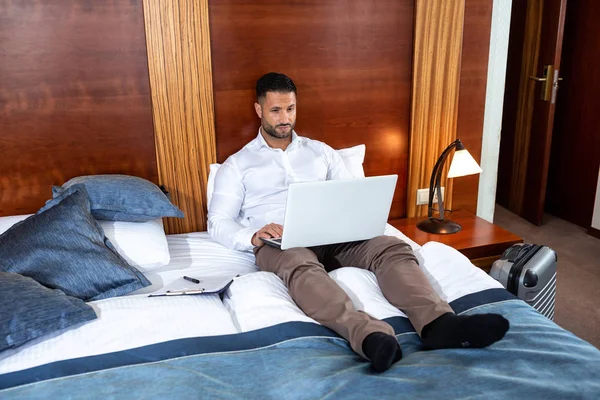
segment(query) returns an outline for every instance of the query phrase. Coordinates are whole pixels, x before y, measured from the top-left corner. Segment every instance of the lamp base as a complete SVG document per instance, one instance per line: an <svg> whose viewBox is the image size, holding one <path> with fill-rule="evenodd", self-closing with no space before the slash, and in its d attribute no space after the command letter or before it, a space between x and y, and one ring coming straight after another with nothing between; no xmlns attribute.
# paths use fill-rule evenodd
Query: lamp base
<svg viewBox="0 0 600 400"><path fill-rule="evenodd" d="M421 230L428 233L439 234L452 234L457 232L462 229L461 225L453 221L446 219L442 220L434 218L428 218L418 223L417 227Z"/></svg>

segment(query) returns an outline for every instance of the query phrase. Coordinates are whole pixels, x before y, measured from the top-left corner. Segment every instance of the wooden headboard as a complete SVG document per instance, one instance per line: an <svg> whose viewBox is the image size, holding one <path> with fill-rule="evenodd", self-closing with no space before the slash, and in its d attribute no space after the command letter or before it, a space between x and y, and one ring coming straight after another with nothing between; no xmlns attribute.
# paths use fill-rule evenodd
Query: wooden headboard
<svg viewBox="0 0 600 400"><path fill-rule="evenodd" d="M50 196L50 186L81 174L120 173L136 175L167 186L174 202L187 214L185 220L169 219L165 222L169 233L206 230L205 191L210 163L225 159L254 137L260 124L253 110L255 80L268 71L288 73L299 87L297 132L340 148L366 143L366 175L399 174L391 218L423 211L409 207L414 201L413 187L428 187L429 173L439 152L457 132L477 159L479 155L487 66L487 49L492 0L459 0L451 3L432 0L388 0L377 2L327 0L302 2L237 0L132 0L125 2L97 2L86 0L59 0L48 3L41 0L0 5L0 36L10 38L0 44L9 61L0 63L0 149L5 157L0 158L0 216L33 212ZM471 198L462 203L475 209L477 181L471 183ZM465 32L470 34L462 40L463 18ZM461 55L463 47L471 53Z"/></svg>

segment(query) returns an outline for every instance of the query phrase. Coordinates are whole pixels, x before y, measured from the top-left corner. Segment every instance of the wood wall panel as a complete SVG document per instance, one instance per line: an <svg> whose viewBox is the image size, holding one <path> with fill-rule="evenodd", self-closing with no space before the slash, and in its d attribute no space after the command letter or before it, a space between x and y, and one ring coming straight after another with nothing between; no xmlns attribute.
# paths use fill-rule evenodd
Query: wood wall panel
<svg viewBox="0 0 600 400"><path fill-rule="evenodd" d="M0 181L0 215L33 212L50 194L49 187L76 175L99 173L127 173L165 184L173 194L173 201L187 213L185 221L167 221L169 233L205 230L205 189L209 163L216 161L216 144L220 162L255 137L259 124L253 110L255 79L273 69L289 74L299 87L298 133L322 140L337 148L367 143L366 174L399 173L399 180L391 218L406 216L411 92L411 80L432 81L429 90L415 92L424 115L439 125L438 114L427 115L427 106L442 107L447 127L454 124L462 140L477 142L477 115L483 108L481 77L486 75L488 37L485 20L492 0L466 0L464 52L461 69L458 120L455 115L456 99L440 72L454 76L462 48L457 41L434 53L430 40L439 44L462 35L461 17L447 10L440 13L440 2L424 1L420 21L429 21L426 40L413 47L414 1L322 1L288 2L215 1L180 1L152 0L139 1L98 3L80 0L61 0L54 2L4 2L0 7L0 44L2 52L12 56L0 62L1 150L6 151ZM426 188L434 161L450 139L440 137L429 142L437 146L424 174ZM431 68L412 78L413 51L424 57ZM476 208L476 181L466 203L455 194L455 204L469 203ZM423 103L424 96L441 94L452 101ZM152 106L157 134L155 151L151 114ZM143 11L146 19L147 53L143 33ZM477 159L476 143L466 145ZM152 104L149 97L149 78L152 86ZM219 137L215 145L214 120ZM214 63L208 41L212 39ZM209 32L208 15L214 25ZM21 145L26 134L27 146ZM214 81L211 66L215 67Z"/></svg>
<svg viewBox="0 0 600 400"><path fill-rule="evenodd" d="M260 125L253 108L256 80L265 73L275 71L289 75L298 87L298 116L296 129L299 134L323 141L335 149L365 143L367 150L364 167L367 175L398 173L399 177L390 218L404 217L406 209L406 191L413 41L413 1L390 0L373 2L336 0L292 2L283 1L213 0L210 4L212 58L213 64L218 162L222 162L256 136Z"/></svg>
<svg viewBox="0 0 600 400"><path fill-rule="evenodd" d="M489 53L492 16L493 0L465 0L465 6L464 27L462 49L460 76L457 130L456 137L462 141L466 148L479 164L481 160L482 142L485 108ZM452 209L469 211L474 214L477 212L478 192L480 174L453 179Z"/></svg>
<svg viewBox="0 0 600 400"><path fill-rule="evenodd" d="M415 5L415 39L413 74L411 128L410 153L407 201L407 215L411 217L427 214L427 206L416 206L416 189L429 187L431 174L436 161L445 148L456 138L458 111L460 64L465 4L464 0L441 2L433 0L416 0ZM446 208L452 207L452 182L448 181L446 185ZM449 166L447 162L444 177Z"/></svg>
<svg viewBox="0 0 600 400"><path fill-rule="evenodd" d="M92 174L117 173L136 175L157 182L157 176L142 8L141 1L95 2L79 0L34 1L4 1L0 3L0 154L0 215L35 213L51 195L51 185L62 183L75 176Z"/></svg>
<svg viewBox="0 0 600 400"><path fill-rule="evenodd" d="M214 115L208 9L207 1L185 0L145 0L144 5L150 77L156 137L156 155L158 162L159 180L171 193L171 200L186 214L184 219L168 218L166 222L167 233L181 233L206 230L206 188L210 163L216 161L215 148Z"/></svg>

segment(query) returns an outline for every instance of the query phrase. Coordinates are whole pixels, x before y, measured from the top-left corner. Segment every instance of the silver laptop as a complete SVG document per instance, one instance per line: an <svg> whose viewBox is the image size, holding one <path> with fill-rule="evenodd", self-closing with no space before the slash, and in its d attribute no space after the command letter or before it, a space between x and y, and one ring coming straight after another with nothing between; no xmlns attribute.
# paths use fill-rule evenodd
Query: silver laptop
<svg viewBox="0 0 600 400"><path fill-rule="evenodd" d="M295 247L306 247L371 239L384 233L390 210L398 175L387 175L354 179L296 183L289 185L284 221L283 237L279 239L262 239L266 244L277 247L283 250Z"/></svg>

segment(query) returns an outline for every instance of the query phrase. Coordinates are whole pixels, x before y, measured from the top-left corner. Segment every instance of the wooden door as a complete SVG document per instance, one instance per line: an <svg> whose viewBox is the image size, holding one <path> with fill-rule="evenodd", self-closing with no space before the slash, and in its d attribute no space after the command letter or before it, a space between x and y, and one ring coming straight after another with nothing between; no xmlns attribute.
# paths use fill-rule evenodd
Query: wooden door
<svg viewBox="0 0 600 400"><path fill-rule="evenodd" d="M546 199L546 212L588 229L593 218L600 161L600 99L598 95L600 88L600 74L597 69L600 64L600 25L597 20L600 13L600 3L596 0L578 0L569 2L565 21L564 40L561 67L561 75L564 79L561 84L557 99Z"/></svg>
<svg viewBox="0 0 600 400"><path fill-rule="evenodd" d="M511 71L510 63L520 62L518 73L518 91L507 88L505 98L505 108L508 112L504 115L500 155L498 185L498 202L538 226L542 223L551 147L554 116L558 85L566 4L567 0L528 0L520 11L517 5L511 31L511 39L509 43L509 75ZM507 77L507 87L517 82L515 75ZM520 50L521 58L513 53ZM524 27L516 26L519 22L523 23ZM512 93L517 98L509 98Z"/></svg>

